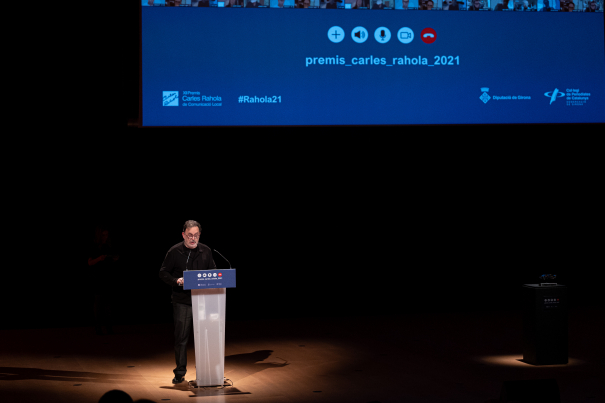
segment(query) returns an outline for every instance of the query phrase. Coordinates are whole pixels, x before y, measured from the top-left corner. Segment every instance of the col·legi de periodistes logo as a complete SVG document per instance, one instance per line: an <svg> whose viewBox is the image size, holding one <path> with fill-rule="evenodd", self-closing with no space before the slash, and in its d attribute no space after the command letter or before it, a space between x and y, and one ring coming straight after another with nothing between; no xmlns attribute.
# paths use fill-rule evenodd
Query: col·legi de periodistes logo
<svg viewBox="0 0 605 403"><path fill-rule="evenodd" d="M544 95L549 98L550 98L550 103L548 104L552 104L558 97L564 97L565 95L565 93L561 92L559 92L558 88L555 88L554 91L550 91L545 93Z"/></svg>
<svg viewBox="0 0 605 403"><path fill-rule="evenodd" d="M552 91L544 92L544 96L550 100L549 105L552 105L557 99L565 97L565 106L582 106L586 104L590 99L591 93L583 91L578 88L567 88L563 91L556 88Z"/></svg>

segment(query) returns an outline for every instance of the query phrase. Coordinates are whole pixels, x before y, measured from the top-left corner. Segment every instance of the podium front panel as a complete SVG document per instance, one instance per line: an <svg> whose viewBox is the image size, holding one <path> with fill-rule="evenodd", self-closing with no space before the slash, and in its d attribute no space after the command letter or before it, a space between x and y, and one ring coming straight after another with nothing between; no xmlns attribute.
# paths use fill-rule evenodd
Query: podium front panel
<svg viewBox="0 0 605 403"><path fill-rule="evenodd" d="M195 345L196 377L197 386L222 386L224 382L225 331L226 305L226 288L211 288L209 289L195 289L191 290L192 300L192 309Z"/></svg>
<svg viewBox="0 0 605 403"><path fill-rule="evenodd" d="M208 270L186 271L183 273L184 283L184 290L218 288L235 288L236 284L236 269L227 269L225 270Z"/></svg>

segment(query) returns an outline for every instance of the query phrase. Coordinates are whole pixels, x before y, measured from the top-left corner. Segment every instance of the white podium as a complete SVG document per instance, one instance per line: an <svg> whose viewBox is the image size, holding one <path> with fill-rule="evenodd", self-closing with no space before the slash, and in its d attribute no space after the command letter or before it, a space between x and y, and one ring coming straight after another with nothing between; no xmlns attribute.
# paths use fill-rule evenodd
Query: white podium
<svg viewBox="0 0 605 403"><path fill-rule="evenodd" d="M195 387L224 386L225 329L226 309L226 288L235 288L235 269L223 270L188 271L184 272L184 289L191 289L193 325L194 330L196 373Z"/></svg>

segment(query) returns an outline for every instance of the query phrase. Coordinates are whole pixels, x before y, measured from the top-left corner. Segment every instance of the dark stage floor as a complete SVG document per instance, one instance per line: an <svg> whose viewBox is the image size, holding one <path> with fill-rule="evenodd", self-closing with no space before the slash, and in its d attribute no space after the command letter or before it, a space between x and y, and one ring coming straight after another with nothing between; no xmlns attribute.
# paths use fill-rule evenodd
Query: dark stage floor
<svg viewBox="0 0 605 403"><path fill-rule="evenodd" d="M96 336L91 328L8 330L0 331L0 401L4 403L96 402L109 389L122 389L136 399L144 398L159 402L224 402L409 402L486 402L499 397L503 381L510 380L554 378L558 382L563 403L596 403L605 401L604 310L572 310L569 315L569 364L537 367L521 362L521 317L519 312L424 314L379 318L315 319L227 322L225 376L234 382L233 389L191 391L184 385L171 385L174 362L171 325L116 326L116 335ZM185 379L195 379L194 350L192 344L189 350L189 371Z"/></svg>

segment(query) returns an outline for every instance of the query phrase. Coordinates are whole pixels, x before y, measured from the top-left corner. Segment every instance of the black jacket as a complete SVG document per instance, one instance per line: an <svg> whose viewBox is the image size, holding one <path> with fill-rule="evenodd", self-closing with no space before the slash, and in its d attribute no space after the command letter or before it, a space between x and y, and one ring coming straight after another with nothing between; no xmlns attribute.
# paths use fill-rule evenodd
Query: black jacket
<svg viewBox="0 0 605 403"><path fill-rule="evenodd" d="M187 260L189 250L184 244L184 242L180 242L169 249L159 272L160 279L172 287L172 303L179 303L191 305L191 290L184 290L182 286L177 285L177 280L182 277L185 270L215 270L216 266L212 256L211 249L204 244L198 243L197 250L197 254L194 259Z"/></svg>

